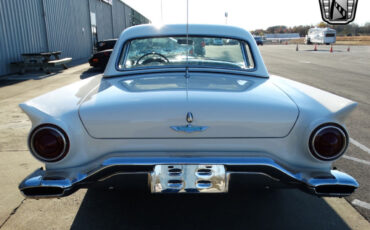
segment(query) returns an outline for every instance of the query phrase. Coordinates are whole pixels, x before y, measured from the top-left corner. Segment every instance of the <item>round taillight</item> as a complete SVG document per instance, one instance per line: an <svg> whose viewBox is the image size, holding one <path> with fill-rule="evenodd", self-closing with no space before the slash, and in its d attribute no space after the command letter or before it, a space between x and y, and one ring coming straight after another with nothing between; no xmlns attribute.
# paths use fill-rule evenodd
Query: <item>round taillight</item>
<svg viewBox="0 0 370 230"><path fill-rule="evenodd" d="M342 155L346 151L348 140L347 142L348 137L344 129L336 125L324 125L315 129L312 134L310 140L310 148L311 152L315 157L319 159L328 161L336 159Z"/></svg>
<svg viewBox="0 0 370 230"><path fill-rule="evenodd" d="M48 125L38 126L31 134L30 137L30 145L31 151L35 157L43 161L48 162L53 162L58 161L65 157L69 149L69 141L67 136L63 130L56 126Z"/></svg>

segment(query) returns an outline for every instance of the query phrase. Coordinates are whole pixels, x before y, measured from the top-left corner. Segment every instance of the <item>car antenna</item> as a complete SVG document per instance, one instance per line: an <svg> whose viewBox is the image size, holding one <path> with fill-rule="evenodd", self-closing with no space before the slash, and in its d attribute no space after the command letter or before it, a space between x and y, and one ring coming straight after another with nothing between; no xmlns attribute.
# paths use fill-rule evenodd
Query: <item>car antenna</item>
<svg viewBox="0 0 370 230"><path fill-rule="evenodd" d="M189 0L186 0L186 39L187 47L186 51L187 49L186 56L186 67L185 78L189 78L190 77L188 71L188 64L189 48L188 50L189 45L188 34L189 18Z"/></svg>

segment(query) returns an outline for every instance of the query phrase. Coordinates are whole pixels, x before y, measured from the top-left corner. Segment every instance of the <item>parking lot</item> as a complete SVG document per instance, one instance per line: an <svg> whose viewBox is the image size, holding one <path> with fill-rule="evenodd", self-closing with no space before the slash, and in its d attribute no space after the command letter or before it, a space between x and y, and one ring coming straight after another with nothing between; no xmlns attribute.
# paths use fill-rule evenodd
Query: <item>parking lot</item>
<svg viewBox="0 0 370 230"><path fill-rule="evenodd" d="M0 183L2 195L0 199L0 228L5 229L156 229L176 228L181 229L297 229L369 229L370 211L366 206L370 201L370 152L369 148L370 138L369 132L370 122L370 46L352 47L348 53L346 46L334 46L333 54L329 52L329 46L319 46L318 51L313 51L313 46L300 46L297 53L295 45L271 45L259 47L270 73L282 76L317 87L358 102L358 107L346 122L352 140L346 155L335 163L336 168L355 177L360 184L360 188L351 196L345 199L331 198L318 198L296 190L269 190L257 191L252 189L246 193L219 195L153 195L143 192L125 192L113 189L82 190L68 197L60 199L40 200L24 199L17 188L19 182L27 175L42 164L33 159L27 150L26 139L31 124L26 115L22 113L17 104L73 82L100 74L90 70L88 64L81 64L60 73L47 75L30 74L0 78Z"/></svg>

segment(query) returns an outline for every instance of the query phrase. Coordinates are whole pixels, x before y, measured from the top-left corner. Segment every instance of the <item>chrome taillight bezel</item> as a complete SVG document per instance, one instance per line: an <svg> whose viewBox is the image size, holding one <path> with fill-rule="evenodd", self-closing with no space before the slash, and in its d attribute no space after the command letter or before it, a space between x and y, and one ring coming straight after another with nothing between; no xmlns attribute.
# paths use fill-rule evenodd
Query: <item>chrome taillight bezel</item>
<svg viewBox="0 0 370 230"><path fill-rule="evenodd" d="M34 129L33 130L29 136L28 140L28 144L32 155L38 159L39 160L45 162L55 162L59 161L64 158L67 154L69 150L69 139L65 131L59 127L55 125L51 124L44 124L39 126L38 126ZM41 131L49 129L59 134L63 142L63 148L61 152L58 156L51 158L46 158L39 154L36 150L34 144L34 140L35 136Z"/></svg>
<svg viewBox="0 0 370 230"><path fill-rule="evenodd" d="M309 149L312 155L316 158L323 161L332 161L337 159L342 156L345 152L348 146L349 140L348 134L345 129L341 126L335 123L327 123L319 126L313 130L310 136L309 141ZM315 148L315 139L320 132L328 128L332 128L338 130L341 134L343 137L344 142L342 147L339 152L335 155L331 157L327 157L320 154Z"/></svg>

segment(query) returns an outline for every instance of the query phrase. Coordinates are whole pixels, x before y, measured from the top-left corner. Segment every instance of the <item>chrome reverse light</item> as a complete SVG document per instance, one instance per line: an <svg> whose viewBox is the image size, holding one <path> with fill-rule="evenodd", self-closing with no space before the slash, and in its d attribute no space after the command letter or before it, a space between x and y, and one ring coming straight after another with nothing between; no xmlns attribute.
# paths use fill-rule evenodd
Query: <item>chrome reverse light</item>
<svg viewBox="0 0 370 230"><path fill-rule="evenodd" d="M64 158L68 152L69 148L69 141L68 137L64 131L60 128L54 125L49 124L43 125L38 127L33 130L29 138L29 144L32 154L38 159L45 162L55 162L60 160Z"/></svg>
<svg viewBox="0 0 370 230"><path fill-rule="evenodd" d="M334 160L340 157L345 151L348 145L348 136L345 130L340 126L336 124L325 124L316 128L312 133L309 142L309 147L311 152L313 156L321 160L328 161Z"/></svg>

